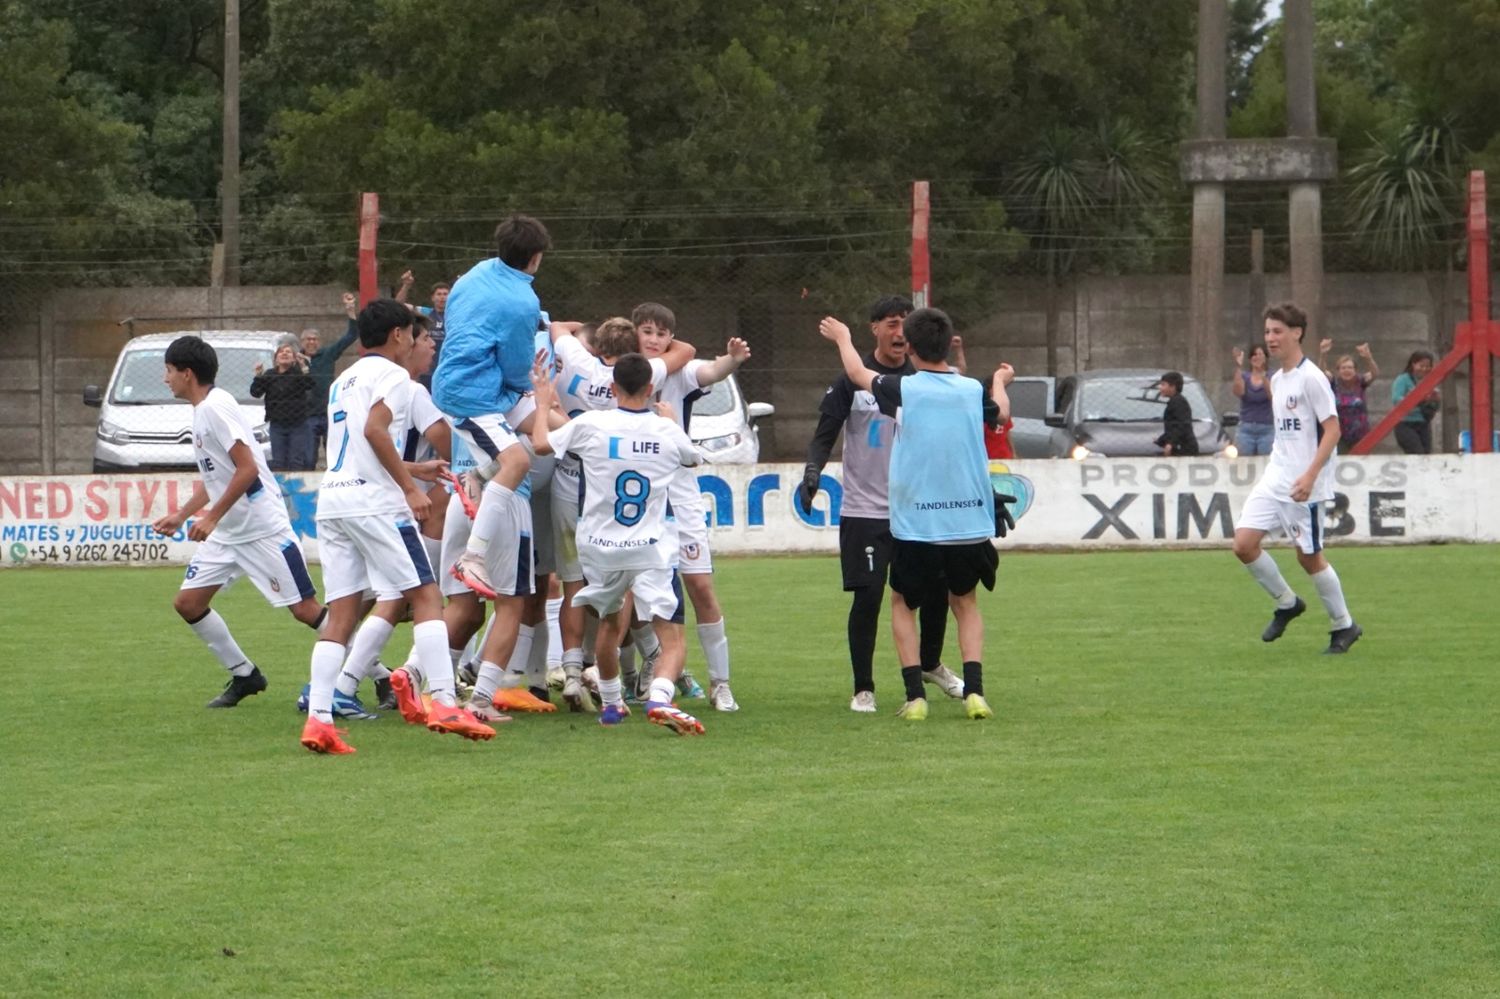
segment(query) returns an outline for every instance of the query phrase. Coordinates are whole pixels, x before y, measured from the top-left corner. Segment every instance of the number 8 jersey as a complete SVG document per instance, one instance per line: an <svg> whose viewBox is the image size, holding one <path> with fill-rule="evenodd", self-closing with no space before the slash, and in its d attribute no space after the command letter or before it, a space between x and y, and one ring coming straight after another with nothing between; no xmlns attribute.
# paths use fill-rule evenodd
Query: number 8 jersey
<svg viewBox="0 0 1500 999"><path fill-rule="evenodd" d="M683 467L698 464L698 455L689 438L676 424L647 410L616 409L586 412L547 435L556 454L572 454L580 460L584 475L584 493L576 535L580 563L587 569L604 570L672 568L676 553L663 541L666 533L665 511L669 489Z"/></svg>

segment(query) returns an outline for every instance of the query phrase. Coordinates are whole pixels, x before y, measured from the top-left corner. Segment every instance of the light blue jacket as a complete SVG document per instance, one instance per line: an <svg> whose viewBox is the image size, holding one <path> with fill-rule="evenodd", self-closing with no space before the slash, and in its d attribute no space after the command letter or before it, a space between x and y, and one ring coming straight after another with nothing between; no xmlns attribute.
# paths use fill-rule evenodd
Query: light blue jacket
<svg viewBox="0 0 1500 999"><path fill-rule="evenodd" d="M533 349L541 311L532 276L503 263L496 257L479 263L454 282L445 307L445 335L441 355L433 379L433 398L440 411L458 418L508 412L529 388Z"/></svg>

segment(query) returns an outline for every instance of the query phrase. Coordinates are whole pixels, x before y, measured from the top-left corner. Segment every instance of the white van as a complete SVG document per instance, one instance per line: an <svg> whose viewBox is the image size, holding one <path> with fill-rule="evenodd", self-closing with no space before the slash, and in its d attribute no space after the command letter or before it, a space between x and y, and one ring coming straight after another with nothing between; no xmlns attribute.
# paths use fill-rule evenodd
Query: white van
<svg viewBox="0 0 1500 999"><path fill-rule="evenodd" d="M183 331L134 337L123 347L105 391L92 384L83 390L83 403L101 410L94 446L93 469L95 473L182 470L196 468L192 436L191 405L174 398L164 382L164 355L169 344L182 335L198 335L214 348L219 364L216 385L231 393L239 403L269 461L270 447L263 401L250 397L249 388L257 365L271 366L277 342L287 339L288 333L272 331Z"/></svg>

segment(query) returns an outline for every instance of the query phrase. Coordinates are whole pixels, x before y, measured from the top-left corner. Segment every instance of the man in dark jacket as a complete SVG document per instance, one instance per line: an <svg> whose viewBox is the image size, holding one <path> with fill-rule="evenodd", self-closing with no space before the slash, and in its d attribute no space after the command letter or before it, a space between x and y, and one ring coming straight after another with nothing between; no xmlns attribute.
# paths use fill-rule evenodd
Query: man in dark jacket
<svg viewBox="0 0 1500 999"><path fill-rule="evenodd" d="M327 399L337 360L359 336L355 319L357 312L357 300L352 293L344 292L342 305L349 320L345 334L330 347L320 348L321 339L317 329L305 329L300 337L302 358L313 381L313 385L308 403L308 427L311 435L309 468L315 467L320 448L327 435Z"/></svg>
<svg viewBox="0 0 1500 999"><path fill-rule="evenodd" d="M1183 396L1183 376L1177 371L1168 371L1161 378L1157 386L1160 397L1166 401L1164 416L1164 432L1153 442L1162 448L1165 456L1198 456L1199 449L1193 425L1192 407Z"/></svg>

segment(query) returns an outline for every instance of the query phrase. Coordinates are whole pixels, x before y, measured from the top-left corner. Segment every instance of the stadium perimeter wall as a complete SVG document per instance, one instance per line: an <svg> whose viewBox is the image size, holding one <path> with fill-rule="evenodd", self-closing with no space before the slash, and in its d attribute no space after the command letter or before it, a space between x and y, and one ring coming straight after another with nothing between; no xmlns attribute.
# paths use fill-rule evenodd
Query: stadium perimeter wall
<svg viewBox="0 0 1500 999"><path fill-rule="evenodd" d="M315 326L328 342L344 330L337 286L68 289L36 293L35 304L0 309L0 475L88 473L98 412L82 405L83 386L106 383L121 346L131 334L228 328L296 331ZM763 460L800 461L816 422L817 404L837 370L836 357L815 331L823 309L792 294L776 296L735 288L673 288L668 280L648 295L674 305L681 333L706 355L719 350L730 335L743 336L752 343L755 358L739 374L747 399L775 403L777 414L760 424ZM1080 276L1064 283L1059 317L1061 373L1111 367L1176 368L1182 363L1170 347L1188 320L1188 279L1185 275ZM1412 349L1441 349L1451 340L1453 323L1467 315L1463 275L1331 274L1325 277L1326 330L1308 332L1311 352L1319 335L1333 336L1339 354L1369 340L1383 376L1368 392L1373 419L1389 408L1389 385ZM1042 279L1006 275L995 280L995 308L985 315L956 315L973 371L984 372L1006 359L1025 375L1045 372L1046 292ZM1221 405L1228 403L1229 348L1254 338L1260 325L1248 275L1226 277L1222 362L1209 371L1190 372L1204 381ZM552 289L543 278L539 290L556 316L592 317L625 310L648 292L638 288ZM1435 433L1449 451L1458 428L1466 425L1467 385L1451 382ZM1265 298L1275 300L1290 294L1284 276L1267 276Z"/></svg>
<svg viewBox="0 0 1500 999"><path fill-rule="evenodd" d="M1150 459L1038 460L991 464L995 489L1017 496L1017 526L1002 548L1055 549L1226 547L1232 535L1233 521L1260 472L1264 458L1235 459ZM184 531L168 539L156 536L149 524L187 501L194 487L192 475L0 477L0 540L3 566L185 564L194 548ZM1346 458L1338 462L1336 499L1326 505L1325 530L1332 545L1500 541L1500 454ZM805 515L794 499L800 464L703 467L698 481L708 501L713 547L720 554L836 552L841 488L838 464L829 465L814 512ZM293 527L305 542L308 558L317 561L316 491L320 475L279 475Z"/></svg>

